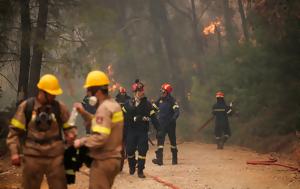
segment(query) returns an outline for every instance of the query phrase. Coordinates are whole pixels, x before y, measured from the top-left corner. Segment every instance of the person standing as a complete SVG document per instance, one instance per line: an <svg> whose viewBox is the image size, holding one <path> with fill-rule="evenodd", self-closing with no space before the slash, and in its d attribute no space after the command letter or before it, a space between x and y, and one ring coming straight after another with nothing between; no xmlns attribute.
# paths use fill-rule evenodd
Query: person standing
<svg viewBox="0 0 300 189"><path fill-rule="evenodd" d="M132 116L132 124L129 125L128 130L127 143L126 148L128 160L129 167L129 171L130 175L134 174L136 170L136 163L138 170L138 178L145 178L145 175L143 171L145 167L146 156L148 149L148 140L149 122L151 121L157 129L160 126L156 117L156 114L150 102L148 101L144 91L144 84L137 80L132 86L132 90L135 96L124 106L126 112ZM137 161L135 155L136 149L138 152L138 156Z"/></svg>
<svg viewBox="0 0 300 189"><path fill-rule="evenodd" d="M178 151L176 143L176 121L179 116L179 106L175 99L171 94L172 90L173 90L171 85L167 83L166 83L161 86L161 96L153 105L157 110L159 119L160 127L158 130L157 138L158 142L158 148L155 153L156 153L156 158L152 160L153 163L159 165L163 165L163 153L165 138L167 134L169 138L171 146L172 160L172 164L174 165L178 163L177 153Z"/></svg>
<svg viewBox="0 0 300 189"><path fill-rule="evenodd" d="M120 171L121 162L122 154L121 156L123 129L123 114L120 106L114 99L110 97L108 88L109 80L107 76L104 72L95 70L97 71L91 71L87 76L84 87L92 96L96 97L99 105L94 116L85 110L81 103L75 103L74 106L77 110L90 125L91 131L91 135L75 140L74 145L75 148L80 148L81 146L85 146L89 148L89 155L93 160L91 164L89 182L89 189L108 189L112 187L115 177Z"/></svg>
<svg viewBox="0 0 300 189"><path fill-rule="evenodd" d="M217 146L217 149L223 149L225 143L231 135L231 132L228 119L228 114L229 116L232 112L232 110L231 106L227 106L224 99L224 93L219 91L219 92L216 93L216 96L217 102L213 105L212 112L215 117L215 131L214 129Z"/></svg>
<svg viewBox="0 0 300 189"><path fill-rule="evenodd" d="M21 146L20 138L24 138L23 153L23 179L22 184L24 189L40 189L41 183L45 174L50 189L67 189L67 185L63 163L64 148L63 133L68 144L71 144L76 136L76 128L67 124L69 117L69 113L65 105L61 102L55 100L55 97L63 92L56 77L50 74L46 74L40 78L37 86L39 90L37 96L26 100L21 103L11 121L7 142L9 148L11 153L11 160L13 165L20 166L21 162L20 150Z"/></svg>

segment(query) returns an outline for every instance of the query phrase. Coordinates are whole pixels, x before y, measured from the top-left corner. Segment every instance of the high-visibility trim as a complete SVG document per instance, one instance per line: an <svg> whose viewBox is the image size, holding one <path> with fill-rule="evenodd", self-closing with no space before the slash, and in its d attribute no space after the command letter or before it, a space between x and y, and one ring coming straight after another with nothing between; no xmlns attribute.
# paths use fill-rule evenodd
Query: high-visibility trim
<svg viewBox="0 0 300 189"><path fill-rule="evenodd" d="M130 155L132 156L128 155L127 154L127 158L131 159L129 158L135 158L135 155Z"/></svg>
<svg viewBox="0 0 300 189"><path fill-rule="evenodd" d="M138 155L138 159L142 159L145 160L146 158L146 156L144 156Z"/></svg>
<svg viewBox="0 0 300 189"><path fill-rule="evenodd" d="M67 123L64 123L63 125L63 129L67 129L71 127L73 127Z"/></svg>
<svg viewBox="0 0 300 189"><path fill-rule="evenodd" d="M26 130L26 128L24 124L23 124L18 120L14 118L11 120L11 125L14 127L22 130Z"/></svg>
<svg viewBox="0 0 300 189"><path fill-rule="evenodd" d="M177 147L172 145L171 144L171 149L177 149Z"/></svg>
<svg viewBox="0 0 300 189"><path fill-rule="evenodd" d="M229 138L230 136L226 134L224 136L225 138Z"/></svg>
<svg viewBox="0 0 300 189"><path fill-rule="evenodd" d="M174 109L179 108L179 105L175 104L172 108Z"/></svg>
<svg viewBox="0 0 300 189"><path fill-rule="evenodd" d="M162 148L163 150L164 146L163 145L159 145L158 147L159 149Z"/></svg>
<svg viewBox="0 0 300 189"><path fill-rule="evenodd" d="M232 111L232 109L229 109L227 112L227 114L230 114Z"/></svg>
<svg viewBox="0 0 300 189"><path fill-rule="evenodd" d="M155 115L155 111L153 110L150 111L150 115L151 117L154 113Z"/></svg>
<svg viewBox="0 0 300 189"><path fill-rule="evenodd" d="M91 129L91 131L97 133L101 134L110 135L111 131L111 129L103 126L101 125L93 125Z"/></svg>
<svg viewBox="0 0 300 189"><path fill-rule="evenodd" d="M73 157L70 159L74 162L76 162L76 158L74 157Z"/></svg>
<svg viewBox="0 0 300 189"><path fill-rule="evenodd" d="M221 139L221 137L216 137L217 140Z"/></svg>
<svg viewBox="0 0 300 189"><path fill-rule="evenodd" d="M154 103L151 105L156 109L158 110L160 108Z"/></svg>
<svg viewBox="0 0 300 189"><path fill-rule="evenodd" d="M75 175L75 171L72 169L68 169L64 171L67 173L65 174L70 175Z"/></svg>
<svg viewBox="0 0 300 189"><path fill-rule="evenodd" d="M214 109L214 111L220 112L224 112L226 110L224 109Z"/></svg>
<svg viewBox="0 0 300 189"><path fill-rule="evenodd" d="M126 111L125 107L122 107L122 111L125 113L127 113L127 109Z"/></svg>
<svg viewBox="0 0 300 189"><path fill-rule="evenodd" d="M112 123L116 123L124 120L123 113L122 111L118 111L120 112L115 112L112 117Z"/></svg>

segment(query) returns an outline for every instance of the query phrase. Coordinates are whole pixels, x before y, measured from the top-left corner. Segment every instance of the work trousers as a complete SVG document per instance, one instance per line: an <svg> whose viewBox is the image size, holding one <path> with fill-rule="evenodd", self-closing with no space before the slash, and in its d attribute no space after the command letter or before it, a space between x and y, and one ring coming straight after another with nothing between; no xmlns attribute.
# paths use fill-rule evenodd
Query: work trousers
<svg viewBox="0 0 300 189"><path fill-rule="evenodd" d="M134 169L136 164L136 160L135 153L137 149L138 151L138 162L137 160L138 166L138 171L141 172L142 172L145 167L146 155L149 147L148 144L148 133L143 131L141 131L129 130L127 134L127 145L126 143L128 161L130 169Z"/></svg>
<svg viewBox="0 0 300 189"><path fill-rule="evenodd" d="M22 184L24 189L40 189L41 185L44 175L46 176L48 182L49 188L50 189L67 189L67 185L64 166L63 161L63 155L58 156L54 157L45 157L31 156L25 155L23 159L23 180Z"/></svg>
<svg viewBox="0 0 300 189"><path fill-rule="evenodd" d="M112 186L115 178L120 171L121 162L121 158L110 158L112 159L98 160L93 160L91 165L90 172L89 185L89 189L110 189Z"/></svg>

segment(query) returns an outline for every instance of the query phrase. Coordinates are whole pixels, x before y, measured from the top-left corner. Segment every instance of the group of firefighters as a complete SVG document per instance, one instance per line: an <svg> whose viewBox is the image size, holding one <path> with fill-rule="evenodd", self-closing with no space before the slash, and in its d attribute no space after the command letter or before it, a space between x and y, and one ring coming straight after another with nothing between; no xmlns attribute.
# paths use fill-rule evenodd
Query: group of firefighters
<svg viewBox="0 0 300 189"><path fill-rule="evenodd" d="M157 144L156 157L151 161L155 164L163 166L163 153L165 137L168 133L170 141L173 165L178 164L176 138L176 120L179 115L179 107L172 94L172 86L167 83L163 84L160 90L161 94L158 100L152 103L146 97L143 83L137 79L132 86L133 97L128 96L125 88L121 87L115 101L109 94L109 79L103 71L91 71L87 76L85 81L86 95L82 103L74 103L74 108L84 118L87 135L81 138L77 138L77 128L69 122L70 115L66 106L61 102L54 99L63 92L55 75L47 74L41 77L37 85L39 90L37 96L23 101L19 106L11 121L7 143L11 153L11 160L13 165L18 166L23 162L23 178L22 185L24 189L39 189L45 175L50 189L67 189L67 174L75 174L65 169L64 160L66 146L79 150L85 148L91 161L88 165L90 168L89 189L111 188L117 174L122 170L124 159L128 158L129 172L131 176L137 171L138 178L145 178L144 171L149 138L148 134L150 121L158 133L156 134ZM213 113L216 118L215 132L218 149L222 149L225 142L230 135L227 114L231 113L231 108L225 104L223 93L217 92L217 102L213 107ZM78 157L71 157L70 161L76 162ZM88 103L93 99L96 103Z"/></svg>

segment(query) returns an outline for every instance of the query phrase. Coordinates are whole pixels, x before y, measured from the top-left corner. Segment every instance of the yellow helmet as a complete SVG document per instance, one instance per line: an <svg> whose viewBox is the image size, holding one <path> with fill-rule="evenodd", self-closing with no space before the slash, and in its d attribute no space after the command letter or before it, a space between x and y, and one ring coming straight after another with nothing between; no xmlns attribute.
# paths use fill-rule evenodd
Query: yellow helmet
<svg viewBox="0 0 300 189"><path fill-rule="evenodd" d="M95 70L97 71L92 71L87 75L85 83L84 88L87 88L95 86L102 86L107 85L109 84L109 80L107 76L104 72L100 71Z"/></svg>
<svg viewBox="0 0 300 189"><path fill-rule="evenodd" d="M51 74L47 74L43 76L42 76L39 81L37 85L37 86L39 89L44 91L52 95L59 95L63 93L62 89L60 87L58 79L53 75Z"/></svg>

